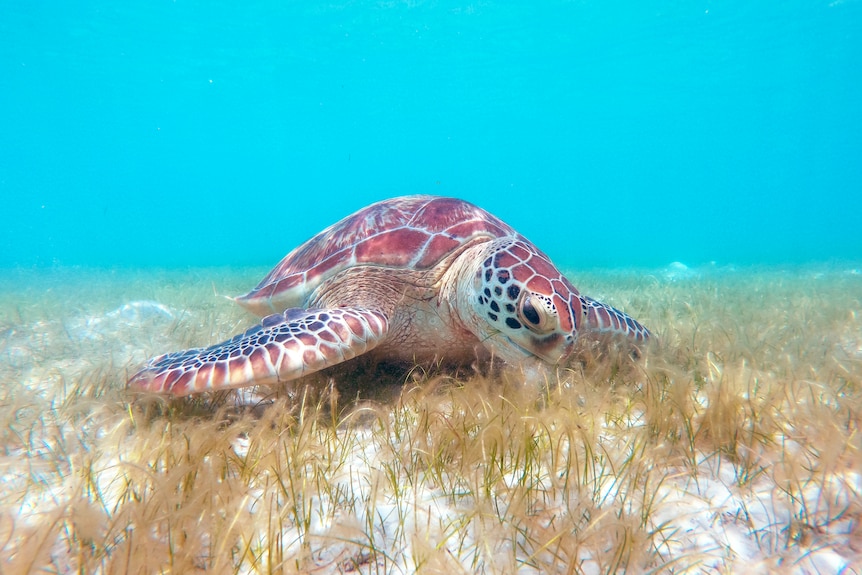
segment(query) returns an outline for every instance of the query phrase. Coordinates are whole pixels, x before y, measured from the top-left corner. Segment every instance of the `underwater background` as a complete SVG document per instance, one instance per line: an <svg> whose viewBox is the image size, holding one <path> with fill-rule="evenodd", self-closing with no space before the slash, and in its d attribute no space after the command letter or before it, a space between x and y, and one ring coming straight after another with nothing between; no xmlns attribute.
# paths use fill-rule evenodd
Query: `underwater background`
<svg viewBox="0 0 862 575"><path fill-rule="evenodd" d="M360 207L391 196L420 193L456 196L476 203L510 223L565 267L653 267L679 261L689 265L788 264L858 260L862 253L862 4L858 1L617 1L465 2L451 1L239 2L132 0L121 2L4 2L0 7L0 185L4 225L0 226L0 267L92 266L97 267L271 266L302 240Z"/></svg>
<svg viewBox="0 0 862 575"><path fill-rule="evenodd" d="M0 569L4 573L422 573L862 573L862 4L862 0L519 1L78 1L0 0ZM169 399L128 389L128 382L152 357L227 340L259 321L223 295L244 294L293 247L337 220L374 201L415 192L461 197L501 217L544 250L583 293L624 311L652 330L652 343L636 354L579 329L578 351L548 374L474 363L459 369L358 360L289 382Z"/></svg>

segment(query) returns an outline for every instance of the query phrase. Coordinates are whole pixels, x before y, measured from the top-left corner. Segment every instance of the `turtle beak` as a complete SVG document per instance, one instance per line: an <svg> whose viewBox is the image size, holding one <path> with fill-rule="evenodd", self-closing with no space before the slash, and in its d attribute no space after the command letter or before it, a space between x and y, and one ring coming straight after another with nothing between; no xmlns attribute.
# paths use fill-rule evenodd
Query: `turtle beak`
<svg viewBox="0 0 862 575"><path fill-rule="evenodd" d="M554 333L547 336L541 337L532 337L532 344L529 348L525 347L506 336L505 338L509 345L509 349L517 350L520 354L517 360L522 361L529 358L538 358L550 365L556 365L566 360L571 354L574 348L575 338L571 334L564 336L558 333ZM504 357L505 360L514 363L518 363L508 357ZM568 340L563 343L563 339Z"/></svg>
<svg viewBox="0 0 862 575"><path fill-rule="evenodd" d="M556 365L567 359L571 354L574 348L575 339L573 334L568 334L554 333L543 338L537 338L544 341L537 341L534 350L535 354L549 364Z"/></svg>

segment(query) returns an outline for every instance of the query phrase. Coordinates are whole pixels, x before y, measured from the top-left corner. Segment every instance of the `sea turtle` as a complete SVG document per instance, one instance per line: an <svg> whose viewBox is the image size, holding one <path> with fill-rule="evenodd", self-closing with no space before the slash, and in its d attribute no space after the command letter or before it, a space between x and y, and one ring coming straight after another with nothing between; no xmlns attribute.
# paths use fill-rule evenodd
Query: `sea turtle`
<svg viewBox="0 0 862 575"><path fill-rule="evenodd" d="M616 332L641 343L649 339L649 330L623 312L581 294L541 251L501 220L468 202L451 198L417 195L386 200L366 207L326 229L289 253L251 292L233 299L263 320L258 325L226 341L211 346L170 353L151 359L128 383L134 389L181 395L265 383L286 382L370 352L379 358L415 362L437 358L460 363L494 356L512 364L540 360L554 366L569 356L581 331Z"/></svg>

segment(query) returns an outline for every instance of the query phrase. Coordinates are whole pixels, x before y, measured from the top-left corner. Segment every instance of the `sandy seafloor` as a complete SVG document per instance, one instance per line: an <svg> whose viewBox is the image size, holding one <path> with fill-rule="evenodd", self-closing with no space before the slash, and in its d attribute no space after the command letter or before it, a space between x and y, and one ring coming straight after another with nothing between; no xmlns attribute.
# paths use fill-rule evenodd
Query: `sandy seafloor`
<svg viewBox="0 0 862 575"><path fill-rule="evenodd" d="M534 531L500 512L498 537L476 510L479 493L463 487L460 498L430 479L395 486L376 481L399 437L384 438L374 423L333 431L335 438L350 434L349 449L327 481L352 495L353 507L347 510L315 488L315 516L306 523L285 519L280 537L273 539L271 525L258 511L267 487L238 472L242 490L215 506L231 530L218 541L235 550L213 549L217 533L198 534L183 528L195 557L182 557L170 515L182 513L182 501L150 515L151 527L125 509L171 488L170 465L153 465L143 446L158 425L194 427L206 414L177 407L143 418L139 401L123 390L126 378L148 357L187 346L207 345L243 330L256 321L224 297L250 289L267 270L214 268L161 271L61 269L0 271L0 558L3 572L180 572L184 565L212 572L306 571L317 572L610 572L703 572L862 573L862 436L859 429L862 400L862 271L849 264L786 268L687 268L676 264L660 270L598 271L570 275L583 292L622 307L649 326L660 339L665 372L696 375L676 381L677 391L689 398L688 420L705 431L692 443L688 464L665 454L669 439L652 435L642 454L647 472L662 479L653 485L647 513L623 494L626 485L642 485L613 466L617 454L635 453L644 437L639 430L662 416L640 398L646 388L634 380L615 385L614 416L591 429L597 452L611 463L604 481L597 477L589 522L560 520L580 502L561 504L559 486L542 483L561 475L558 462L536 458L538 480L526 494L543 493L544 512L558 519L544 520L536 509L513 512L538 521ZM228 425L214 430L230 438L226 478L232 461L247 461L256 436ZM604 533L599 540L587 532L638 514L645 518L633 542ZM486 493L503 502L522 476L511 468ZM556 391L600 398L601 383L577 381ZM147 468L151 489L129 496L135 469ZM405 403L382 399L375 408L397 419ZM369 526L362 545L344 529ZM629 559L614 564L615 546L634 551ZM579 427L600 421L586 404ZM256 402L267 391L251 390L238 400ZM490 405L502 394L494 385L484 388ZM258 550L276 547L283 556L280 563ZM767 381L765 399L752 399L762 391L750 382ZM722 417L710 409L717 401L727 401ZM704 423L712 416L736 421L731 424ZM736 441L746 449L724 448L720 441ZM235 404L237 395L216 398L217 403ZM639 406L619 415L620 397L625 404ZM149 530L147 547L134 537ZM737 439L747 431L759 438Z"/></svg>

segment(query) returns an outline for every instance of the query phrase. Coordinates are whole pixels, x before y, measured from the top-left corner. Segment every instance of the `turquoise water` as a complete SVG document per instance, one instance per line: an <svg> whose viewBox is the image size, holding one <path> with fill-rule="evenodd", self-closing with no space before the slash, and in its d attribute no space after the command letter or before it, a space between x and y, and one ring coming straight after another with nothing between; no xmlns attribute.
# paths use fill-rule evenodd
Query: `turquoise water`
<svg viewBox="0 0 862 575"><path fill-rule="evenodd" d="M677 259L688 264L767 264L860 259L862 251L862 1L508 2L227 2L130 0L122 2L4 2L0 7L0 195L5 216L0 231L0 267L109 266L272 265L296 244L356 208L386 197L414 193L451 194L474 202L505 219L565 266L661 266Z"/></svg>

